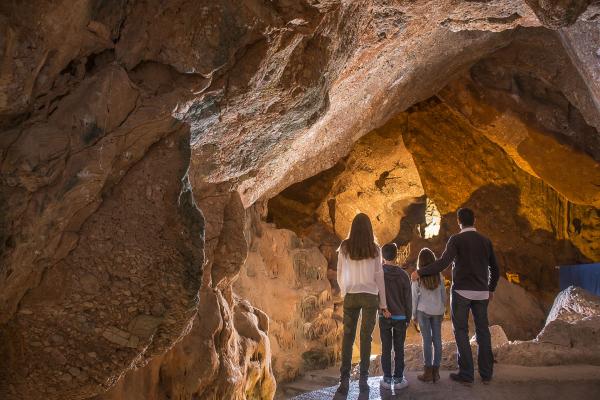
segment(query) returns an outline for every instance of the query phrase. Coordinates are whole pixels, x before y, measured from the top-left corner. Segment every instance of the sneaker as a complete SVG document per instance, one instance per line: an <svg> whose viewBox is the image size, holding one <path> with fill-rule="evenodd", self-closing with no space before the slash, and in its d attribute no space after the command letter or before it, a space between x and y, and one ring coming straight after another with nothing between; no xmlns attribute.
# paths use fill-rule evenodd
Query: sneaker
<svg viewBox="0 0 600 400"><path fill-rule="evenodd" d="M391 390L392 384L393 386L393 382L392 378L388 378L384 377L380 380L380 386L382 389Z"/></svg>
<svg viewBox="0 0 600 400"><path fill-rule="evenodd" d="M394 389L396 390L400 390L405 388L408 387L408 382L406 378L404 377L400 378L394 378Z"/></svg>
<svg viewBox="0 0 600 400"><path fill-rule="evenodd" d="M470 385L474 382L471 380L469 380L461 376L460 374L456 373L450 373L449 376L451 380L467 385Z"/></svg>

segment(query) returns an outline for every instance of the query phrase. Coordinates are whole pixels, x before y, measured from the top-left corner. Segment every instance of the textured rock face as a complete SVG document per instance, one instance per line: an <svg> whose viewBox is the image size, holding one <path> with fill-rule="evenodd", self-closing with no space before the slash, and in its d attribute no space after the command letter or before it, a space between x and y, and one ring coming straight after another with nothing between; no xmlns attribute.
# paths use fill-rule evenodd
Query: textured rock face
<svg viewBox="0 0 600 400"><path fill-rule="evenodd" d="M214 398L257 395L268 399L274 391L264 314L240 300L235 300L228 290L232 276L242 263L245 252L237 251L237 258L221 261L209 270L203 296L198 296L204 259L204 220L195 205L188 177L190 132L173 110L210 81L199 74L180 74L176 66L157 63L154 56L135 54L129 50L138 43L132 32L144 19L135 16L146 8L99 2L77 1L62 5L38 2L19 8L4 3L0 6L2 47L0 111L2 168L1 221L0 315L3 359L0 392L10 398L86 398L105 391L127 372L144 365L151 358L150 364L138 373L139 378L161 366L162 355L193 328L196 353L185 356L197 363L198 354L213 354L210 363L200 362L194 373L201 383L179 384L186 372L174 360L183 343L164 362L171 362L171 373L165 365L161 378L136 393L141 398L162 398L162 393L189 396L199 392ZM222 209L209 210L205 254L228 250L228 243L218 241L221 230L234 239L243 238L243 221L237 236L233 216L224 221ZM198 298L205 299L205 321L197 322ZM226 341L221 343L197 326L204 323ZM167 376L173 376L174 384L165 384ZM141 386L132 382L129 393ZM244 240L235 243L246 249Z"/></svg>
<svg viewBox="0 0 600 400"><path fill-rule="evenodd" d="M201 289L200 300L203 309L195 319L191 331L166 354L153 358L146 366L129 372L112 388L105 394L95 397L96 400L115 400L128 399L137 400L175 398L235 399L256 398L271 398L275 390L275 382L270 366L271 355L269 341L267 336L269 320L268 316L245 301L237 298L230 303L217 290ZM213 339L219 337L218 342Z"/></svg>
<svg viewBox="0 0 600 400"><path fill-rule="evenodd" d="M453 82L439 94L445 103L464 116L473 126L506 151L522 170L543 180L571 202L599 206L600 194L596 185L600 155L600 137L597 130L600 125L600 115L583 77L579 74L565 51L561 51L559 36L546 30L531 30L525 35L519 32L512 44L477 63L467 75ZM548 46L555 48L551 53L547 51Z"/></svg>
<svg viewBox="0 0 600 400"><path fill-rule="evenodd" d="M498 361L511 364L532 365L555 365L581 363L600 365L600 346L597 339L600 332L600 298L576 287L569 287L558 294L543 329L533 341L515 342L500 348L497 357Z"/></svg>
<svg viewBox="0 0 600 400"><path fill-rule="evenodd" d="M184 177L189 158L186 129L179 130L152 146L141 162L137 163L111 191L111 196L96 206L97 210L76 231L63 233L63 258L48 267L37 287L29 290L19 303L19 312L3 327L2 355L12 362L2 368L3 382L11 382L9 396L36 398L43 392L47 398L86 397L102 391L114 384L124 370L143 363L150 357L161 354L183 335L196 311L202 261L202 242L203 220L195 205ZM58 186L56 196L76 195L71 188ZM161 172L153 173L152 168L158 168ZM94 178L80 176L85 180Z"/></svg>
<svg viewBox="0 0 600 400"><path fill-rule="evenodd" d="M248 257L233 288L236 294L248 299L254 304L270 316L270 327L269 334L273 357L273 370L278 382L291 380L306 370L324 368L339 360L341 348L340 343L342 330L341 315L334 311L330 284L327 278L327 261L315 243L308 239L300 239L291 231L276 228L261 221L256 211L252 209L252 219L249 227L250 247Z"/></svg>
<svg viewBox="0 0 600 400"><path fill-rule="evenodd" d="M557 7L517 0L479 1L297 1L159 1L36 1L0 3L0 327L2 359L0 393L11 398L88 398L120 382L107 396L231 398L271 397L274 389L264 313L233 295L231 288L246 257L243 209L338 163L359 138L417 102L429 98L482 59L515 40L515 28L540 26L536 13L546 25L577 22L559 32L560 42L583 79L587 95L578 86L558 88L579 114L561 132L567 136L574 132L589 156L595 147L590 127L597 127L589 97L598 110L597 21L593 3L584 13L583 2L563 2ZM560 259L597 258L598 208L587 176L585 191L558 187L562 179L546 170L532 178L505 159L493 175L477 168L448 192L432 190L449 166L464 169L465 149L454 148L442 171L433 165L428 175L419 168L429 160L419 146L456 140L448 128L442 136L426 129L430 121L452 122L458 105L448 100L443 107L434 102L413 110L419 135L401 135L413 158L425 192L446 215L475 191L482 198L478 213L493 208L492 196L508 196L509 214L522 207L534 230L522 219L509 220L509 228L491 224L484 228L506 239L505 265L520 272L538 289L552 281L543 266ZM350 200L346 187L361 183L361 166L350 163L351 169L333 185L340 203ZM329 207L318 212L325 223L308 226L312 236L329 239L321 250L330 263L335 241L326 227ZM386 238L410 213L382 200L383 218L395 225L379 234ZM507 238L523 228L530 258L525 264ZM470 128L458 131L493 154L500 154ZM396 170L368 164L388 186ZM361 206L369 206L377 192L370 187ZM500 190L479 185L498 181L508 184ZM563 97L549 112L565 110ZM516 186L528 200L516 201ZM205 224L193 201L194 197L205 215ZM524 157L531 166L545 163ZM481 92L498 94L485 85Z"/></svg>
<svg viewBox="0 0 600 400"><path fill-rule="evenodd" d="M534 0L524 0L533 10L544 25L553 28L559 28L573 24L582 13L584 13L593 0L562 0L556 1Z"/></svg>
<svg viewBox="0 0 600 400"><path fill-rule="evenodd" d="M212 218L206 219L204 272L199 293L199 305L191 329L181 341L163 355L154 358L144 367L130 372L113 388L104 395L98 396L97 400L186 398L221 399L271 398L275 391L275 382L271 365L271 347L269 339L269 317L262 311L254 307L247 301L233 294L231 285L238 275L247 256L248 246L244 235L246 215L238 194L230 191L227 186L204 185L198 183L196 197L200 208Z"/></svg>
<svg viewBox="0 0 600 400"><path fill-rule="evenodd" d="M585 261L587 257L595 259L599 256L595 238L597 234L597 208L590 205L580 205L572 203L557 193L546 183L520 169L508 155L486 138L475 133L467 121L459 117L442 103L430 102L408 113L409 124L405 141L415 160L427 195L437 204L444 217L441 223L453 228L449 232L457 232L454 210L461 206L470 206L479 217L477 224L480 230L490 236L498 252L502 269L522 274L522 284L527 288L540 291L558 287L553 267L568 260ZM576 219L587 227L578 230ZM404 116L395 122L404 127Z"/></svg>
<svg viewBox="0 0 600 400"><path fill-rule="evenodd" d="M242 77L252 65L258 71L246 80L232 84L222 90L206 93L199 104L191 106L190 113L194 119L194 168L207 180L214 182L237 180L244 204L249 205L262 196L270 196L290 185L332 166L349 151L354 141L389 118L392 114L434 94L445 85L454 74L463 70L482 56L508 43L511 34L502 31L519 26L535 26L539 23L529 8L519 1L498 2L489 8L473 1L456 4L440 1L430 3L408 2L365 1L348 3L328 2L306 7L302 14L299 9L289 7L297 14L287 16L289 23L277 30L273 28L265 41L260 41L240 59L239 64L247 66ZM209 155L216 152L221 155L218 163L211 161ZM231 140L220 140L226 134ZM258 61L256 53L264 57Z"/></svg>
<svg viewBox="0 0 600 400"><path fill-rule="evenodd" d="M490 324L500 326L506 334L512 340L524 340L534 338L539 332L544 325L545 315L545 311L539 299L518 285L509 283L504 277L501 277L493 300L490 304L488 309ZM518 312L515 312L515 307L518 307Z"/></svg>
<svg viewBox="0 0 600 400"><path fill-rule="evenodd" d="M401 230L401 221L410 212L409 205L420 200L424 193L417 170L412 157L404 145L402 137L385 126L361 138L355 145L349 155L332 168L308 180L292 186L284 191L269 202L270 218L280 226L293 228L304 234L310 233L307 228L316 223L324 225L339 238L347 237L352 220L357 212L363 212L372 217L374 232L381 244L394 240Z"/></svg>

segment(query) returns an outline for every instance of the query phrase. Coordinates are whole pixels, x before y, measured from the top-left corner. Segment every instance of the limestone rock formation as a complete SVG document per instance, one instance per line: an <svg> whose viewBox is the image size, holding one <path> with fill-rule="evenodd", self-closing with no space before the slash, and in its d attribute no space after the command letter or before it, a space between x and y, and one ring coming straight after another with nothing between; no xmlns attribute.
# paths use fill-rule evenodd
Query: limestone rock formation
<svg viewBox="0 0 600 400"><path fill-rule="evenodd" d="M555 1L533 0L525 0L527 4L531 7L543 24L551 28L559 28L573 24L581 14L585 12L587 8L592 2L592 0L563 0Z"/></svg>
<svg viewBox="0 0 600 400"><path fill-rule="evenodd" d="M565 51L547 52L548 45L561 49L559 35L545 30L531 30L525 35L519 32L512 44L478 62L469 73L453 82L441 91L439 95L447 104L462 115L480 132L503 149L526 172L541 179L573 203L599 205L600 195L595 184L598 174L597 164L600 159L600 137L596 131L600 126L600 114L586 85L585 78L581 76Z"/></svg>
<svg viewBox="0 0 600 400"><path fill-rule="evenodd" d="M198 315L190 332L166 354L153 358L146 366L129 372L112 388L106 393L93 399L98 400L117 400L126 399L137 400L175 398L235 399L258 398L271 398L275 390L275 381L270 366L271 353L268 337L268 316L242 299L234 298L232 304L227 302L221 293L209 288L200 290L200 301L203 305L203 313ZM221 338L219 342L214 341L215 337Z"/></svg>
<svg viewBox="0 0 600 400"><path fill-rule="evenodd" d="M508 43L511 36L509 30L518 26L535 26L540 24L530 9L520 1L502 1L488 7L475 2L438 2L434 5L417 2L390 2L377 0L347 3L334 1L317 3L304 9L289 7L269 36L245 52L237 65L246 68L238 71L243 77L225 88L208 92L192 105L194 145L194 169L209 182L238 181L244 204L249 205L259 198L272 196L291 184L330 167L349 151L354 141L382 123L395 113L436 93L454 76L483 56ZM209 155L216 152L221 156L217 164ZM225 134L231 140L221 141Z"/></svg>
<svg viewBox="0 0 600 400"><path fill-rule="evenodd" d="M545 317L546 313L539 299L518 285L511 283L501 276L493 300L490 304L488 310L490 324L500 326L506 334L511 340L521 340L532 339L537 335L544 325ZM518 307L518 312L515 312L515 307Z"/></svg>
<svg viewBox="0 0 600 400"><path fill-rule="evenodd" d="M542 296L555 283L547 267L558 262L597 259L600 218L593 184L597 179L597 119L600 90L597 63L597 1L525 2L521 0L468 1L434 0L424 2L396 0L325 1L137 0L35 0L0 2L0 358L0 394L7 398L83 398L139 395L143 398L271 398L274 390L266 315L231 290L247 255L245 208L274 196L291 185L335 166L363 135L389 122L399 136L382 135L384 143L404 143L415 165L402 172L420 180L424 193L440 210L442 222L436 250L454 228L450 215L460 204L470 204L480 213L500 216L480 225L500 247L503 267L522 274L524 287ZM499 105L481 100L482 107L509 107L531 131L512 141L463 110L481 93L498 95ZM489 86L494 53L510 45L500 58L514 56L530 35L538 38L536 56L498 64L511 76L527 75L517 87L521 105L508 102L513 88ZM392 236L397 227L420 246L409 204L373 200L378 189L368 186L362 206L390 204L382 215L392 225L379 227L383 239ZM321 250L330 266L337 238L326 226L330 208L318 202L320 218L306 226L306 236L328 238ZM348 173L332 186L341 203L354 199L347 189L364 180L365 169L350 158ZM389 169L390 157L409 158L408 154L378 152L387 165L366 164L390 196L404 197L390 189L397 169ZM577 187L563 180L564 174L543 166L558 154L576 157ZM438 98L423 102L444 88L473 83L479 85L459 102L442 92ZM542 47L537 27L563 27ZM539 52L558 54L547 59L551 69L542 70ZM539 144L558 153L541 155L530 148ZM464 144L479 146L474 163ZM419 186L398 188L413 196L421 193ZM530 62L543 72L538 77L525 67ZM342 204L343 219L353 210ZM555 75L557 65L570 76ZM538 109L539 102L554 105Z"/></svg>
<svg viewBox="0 0 600 400"><path fill-rule="evenodd" d="M293 229L306 236L306 228L316 223L325 225L331 233L342 239L348 234L352 220L357 212L363 212L372 217L373 227L376 236L381 244L394 240L401 229L401 222L408 212L409 206L420 199L424 193L414 161L404 145L402 137L388 127L382 127L358 140L349 155L329 170L288 188L269 202L270 217L280 226Z"/></svg>
<svg viewBox="0 0 600 400"><path fill-rule="evenodd" d="M272 365L274 374L279 382L292 380L307 370L325 368L339 360L342 330L341 317L334 310L330 283L327 278L327 261L315 243L308 239L300 239L291 230L279 229L261 221L259 214L253 207L248 232L250 239L249 254L233 287L235 292L250 301L269 315L270 323L269 334L273 358Z"/></svg>
<svg viewBox="0 0 600 400"><path fill-rule="evenodd" d="M128 145L123 141L108 142L103 153L98 149L80 151L57 162L57 166L74 171L73 177L58 174L56 185L42 184L42 195L23 189L23 224L27 221L36 225L14 224L14 228L34 231L30 245L50 234L57 235L53 242L22 257L46 266L44 273L24 269L4 271L9 282L24 282L9 288L21 291L32 285L20 300L18 312L2 327L2 359L12 361L1 366L2 384L9 382L8 396L18 398L83 398L102 392L115 383L124 371L144 364L147 359L163 353L182 337L196 313L201 272L203 219L195 205L186 175L189 153L186 130L175 127L175 131L153 144L142 137L137 143ZM128 159L118 166L125 152L133 159L145 154L142 160L127 168ZM111 185L104 180L120 170L126 175ZM25 248L17 246L4 257L16 257ZM108 190L103 201L98 198L102 190ZM44 251L56 258L44 258ZM16 147L10 155L19 154Z"/></svg>
<svg viewBox="0 0 600 400"><path fill-rule="evenodd" d="M198 309L192 325L183 339L162 355L154 358L142 368L128 372L119 383L105 394L98 396L96 400L115 400L125 398L133 400L172 398L235 399L258 398L272 398L276 385L271 366L271 347L269 339L269 316L232 292L232 284L236 279L247 256L248 247L244 234L246 223L246 213L236 192L231 192L227 186L204 185L198 184L197 201L202 210L213 217L206 220L204 273L199 294Z"/></svg>
<svg viewBox="0 0 600 400"><path fill-rule="evenodd" d="M507 363L525 365L555 365L585 363L596 365L600 365L600 345L597 339L600 332L600 297L591 294L582 289L574 287L569 287L558 294L543 329L533 341L517 342L501 347L497 355L497 361Z"/></svg>

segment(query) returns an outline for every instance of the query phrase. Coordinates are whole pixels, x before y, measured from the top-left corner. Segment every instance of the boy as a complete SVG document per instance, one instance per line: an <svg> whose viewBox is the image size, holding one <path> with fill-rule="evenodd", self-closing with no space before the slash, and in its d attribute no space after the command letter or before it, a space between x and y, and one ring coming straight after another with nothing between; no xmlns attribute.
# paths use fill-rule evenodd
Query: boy
<svg viewBox="0 0 600 400"><path fill-rule="evenodd" d="M408 383L404 376L404 345L406 334L406 330L412 314L412 303L411 284L409 276L402 268L394 263L397 256L397 247L395 243L390 243L383 246L382 250L384 277L388 312L380 313L379 322L382 350L381 363L384 375L379 385L385 389L389 389L393 386L396 391L408 387ZM391 355L392 347L395 355L394 372L392 376Z"/></svg>

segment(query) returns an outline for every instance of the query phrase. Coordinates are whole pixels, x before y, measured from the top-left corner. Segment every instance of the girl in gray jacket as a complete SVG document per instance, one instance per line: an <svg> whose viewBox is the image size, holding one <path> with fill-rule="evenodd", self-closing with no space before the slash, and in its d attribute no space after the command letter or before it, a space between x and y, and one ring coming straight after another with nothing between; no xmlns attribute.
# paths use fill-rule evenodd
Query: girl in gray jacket
<svg viewBox="0 0 600 400"><path fill-rule="evenodd" d="M439 373L442 351L441 328L443 318L446 306L446 291L443 277L439 274L420 277L417 281L412 281L412 288L413 320L417 321L422 335L423 345L424 373L416 377L420 380L427 382L436 382L440 378ZM417 262L417 269L427 265L435 261L436 257L432 250L428 248L423 248L419 254Z"/></svg>

